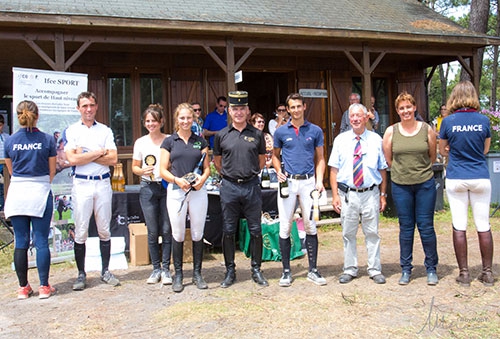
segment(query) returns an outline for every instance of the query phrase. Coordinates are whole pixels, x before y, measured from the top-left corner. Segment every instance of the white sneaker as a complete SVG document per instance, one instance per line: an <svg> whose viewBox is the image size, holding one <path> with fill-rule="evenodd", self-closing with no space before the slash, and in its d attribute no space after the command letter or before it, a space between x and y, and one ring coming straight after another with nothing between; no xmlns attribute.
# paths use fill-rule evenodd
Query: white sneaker
<svg viewBox="0 0 500 339"><path fill-rule="evenodd" d="M172 278L168 269L162 269L161 274L161 280L163 285L171 285L172 283Z"/></svg>
<svg viewBox="0 0 500 339"><path fill-rule="evenodd" d="M162 272L161 271L160 269L154 269L151 275L150 276L147 280L147 284L155 284L159 282L161 277Z"/></svg>
<svg viewBox="0 0 500 339"><path fill-rule="evenodd" d="M107 284L111 285L112 286L118 286L120 283L118 279L108 270L106 270L104 274L101 276L101 280Z"/></svg>
<svg viewBox="0 0 500 339"><path fill-rule="evenodd" d="M307 276L307 280L308 280L316 284L317 285L326 285L326 280L320 274L317 269L314 269L310 271Z"/></svg>
<svg viewBox="0 0 500 339"><path fill-rule="evenodd" d="M292 280L292 276L291 273L289 270L285 270L287 271L284 271L279 281L279 286L283 287L287 287L291 286L293 278Z"/></svg>

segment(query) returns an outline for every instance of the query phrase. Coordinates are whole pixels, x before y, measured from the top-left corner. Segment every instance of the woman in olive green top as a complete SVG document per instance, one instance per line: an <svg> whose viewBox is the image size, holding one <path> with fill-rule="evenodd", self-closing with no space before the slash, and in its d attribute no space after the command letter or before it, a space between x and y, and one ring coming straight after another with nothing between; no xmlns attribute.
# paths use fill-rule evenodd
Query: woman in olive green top
<svg viewBox="0 0 500 339"><path fill-rule="evenodd" d="M387 162L390 167L392 196L398 215L400 230L399 238L400 242L400 263L402 270L402 275L399 281L399 285L407 285L410 281L412 266L413 239L416 225L418 229L425 255L424 264L427 270L427 285L436 285L438 281L436 270L438 259L436 237L433 220L436 197L436 191L432 164L436 158L436 137L431 127L424 122L417 121L414 115L416 108L415 100L408 92L403 92L395 100L396 109L402 121L388 127L384 135L383 142L384 153Z"/></svg>

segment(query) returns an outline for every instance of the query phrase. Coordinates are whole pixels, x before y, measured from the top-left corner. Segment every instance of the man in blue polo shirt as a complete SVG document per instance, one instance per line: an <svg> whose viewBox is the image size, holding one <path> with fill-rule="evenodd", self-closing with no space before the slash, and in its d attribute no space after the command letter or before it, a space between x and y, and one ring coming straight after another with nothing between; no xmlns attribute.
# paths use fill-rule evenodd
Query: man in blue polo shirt
<svg viewBox="0 0 500 339"><path fill-rule="evenodd" d="M325 168L325 161L323 151L324 141L323 132L320 127L305 120L304 115L306 108L303 98L299 93L289 95L286 101L287 109L291 116L291 120L277 130L274 135L274 146L272 162L275 169L279 170L278 175L279 183L289 179L289 198L281 198L278 194L278 207L280 223L279 241L282 258L283 274L279 282L279 286L286 287L292 284L292 277L290 267L290 260L291 244L290 235L296 204L297 196L299 199L306 235L306 243L309 265L308 280L318 285L325 285L326 281L317 270L318 239L315 220L310 220L309 215L313 201L311 197L311 192L316 189L320 192L324 190L323 179ZM285 173L280 170L283 161Z"/></svg>
<svg viewBox="0 0 500 339"><path fill-rule="evenodd" d="M203 125L203 133L204 137L209 137L210 148L213 149L214 145L214 137L217 132L227 126L227 114L226 110L227 104L227 100L225 96L221 96L217 98L217 105L214 111L210 113L206 116L205 121Z"/></svg>

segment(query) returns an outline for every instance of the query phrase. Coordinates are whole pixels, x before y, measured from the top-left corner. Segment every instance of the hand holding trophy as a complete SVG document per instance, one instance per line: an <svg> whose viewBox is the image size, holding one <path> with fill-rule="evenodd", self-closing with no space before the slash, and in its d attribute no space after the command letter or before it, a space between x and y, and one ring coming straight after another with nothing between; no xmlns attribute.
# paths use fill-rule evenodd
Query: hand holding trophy
<svg viewBox="0 0 500 339"><path fill-rule="evenodd" d="M156 163L156 158L155 156L150 154L151 155L147 155L144 160L144 163L149 166L154 166ZM151 172L150 177L152 181L153 181L155 177L153 172Z"/></svg>
<svg viewBox="0 0 500 339"><path fill-rule="evenodd" d="M316 189L315 189L311 191L311 198L313 198L313 209L312 213L313 215L312 219L316 221L319 221L319 202L320 192Z"/></svg>
<svg viewBox="0 0 500 339"><path fill-rule="evenodd" d="M185 194L180 206L178 213L182 210L183 205L186 199L188 194L194 189L194 186L200 176L201 176L203 167L203 163L206 156L206 153L202 153L201 158L193 170L193 172L190 172L184 175L182 178L189 182L191 186Z"/></svg>

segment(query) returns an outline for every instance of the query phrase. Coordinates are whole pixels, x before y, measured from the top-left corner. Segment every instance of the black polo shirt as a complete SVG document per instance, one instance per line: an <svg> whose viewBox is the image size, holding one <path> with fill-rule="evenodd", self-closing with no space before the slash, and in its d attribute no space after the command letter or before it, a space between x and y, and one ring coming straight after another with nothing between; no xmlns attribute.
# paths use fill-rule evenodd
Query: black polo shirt
<svg viewBox="0 0 500 339"><path fill-rule="evenodd" d="M170 155L171 168L169 170L175 177L181 177L186 174L192 172L201 158L201 151L208 147L208 142L203 138L193 133L192 132L187 144L179 137L177 133L175 133L163 140L161 147L169 151Z"/></svg>
<svg viewBox="0 0 500 339"><path fill-rule="evenodd" d="M234 179L245 179L253 177L260 173L259 156L266 153L265 142L264 136L262 132L249 124L240 132L231 124L221 130L215 135L213 153L216 156L222 156L221 162L222 166L221 175Z"/></svg>

